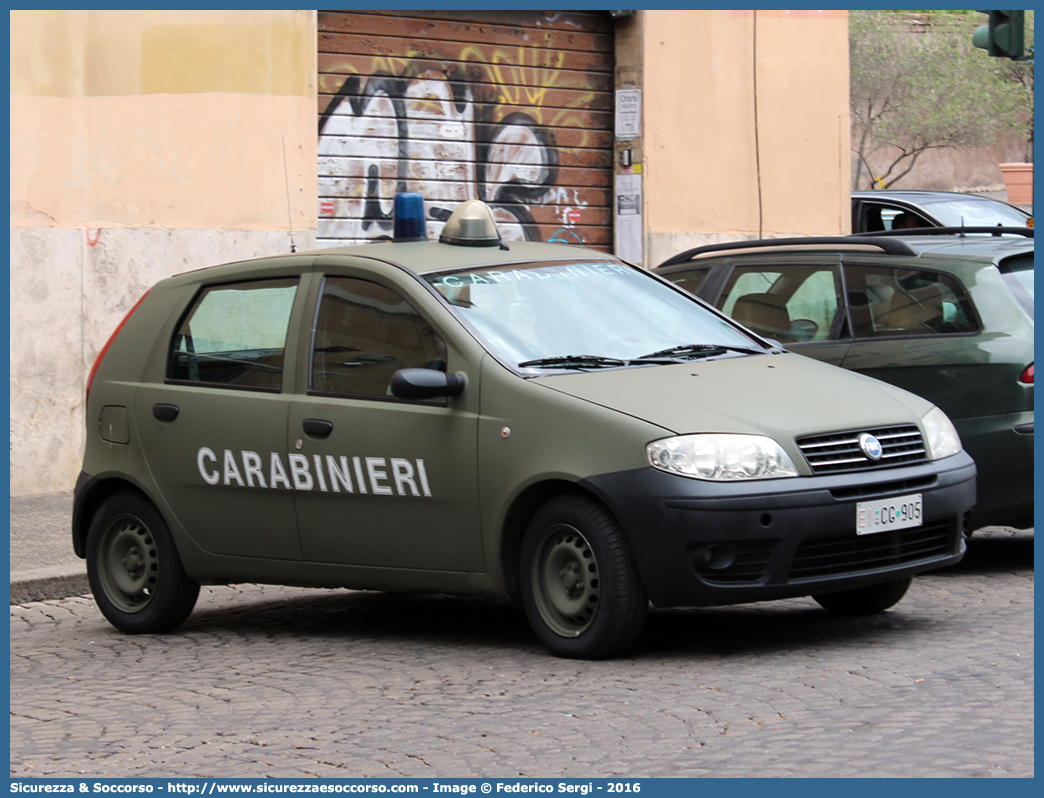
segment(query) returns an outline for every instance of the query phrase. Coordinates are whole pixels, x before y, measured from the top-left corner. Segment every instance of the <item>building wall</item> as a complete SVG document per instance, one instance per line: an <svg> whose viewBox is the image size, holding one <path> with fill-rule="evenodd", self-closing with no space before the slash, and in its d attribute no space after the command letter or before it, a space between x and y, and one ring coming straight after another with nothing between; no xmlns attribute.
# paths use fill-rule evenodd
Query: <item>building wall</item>
<svg viewBox="0 0 1044 798"><path fill-rule="evenodd" d="M976 148L930 150L923 153L910 173L887 187L897 189L918 189L969 192L985 192L1004 190L1004 180L998 164L1003 163L1032 161L1032 150L1029 142L1022 138L1005 135L989 146ZM883 173L899 152L887 150L869 159L877 174ZM859 185L853 185L853 190L869 190L873 188L864 168ZM853 157L852 174L856 169L856 162Z"/></svg>
<svg viewBox="0 0 1044 798"><path fill-rule="evenodd" d="M645 265L652 266L686 248L724 240L811 234L841 234L849 231L850 137L847 11L703 11L642 12L640 37L642 53L643 115L642 165L645 226ZM618 71L628 59L618 53Z"/></svg>
<svg viewBox="0 0 1044 798"><path fill-rule="evenodd" d="M10 326L11 494L16 495L69 490L78 474L84 434L83 401L85 379L97 353L120 320L152 283L171 274L233 259L288 251L291 224L298 249L313 247L316 220L315 153L316 24L314 11L11 11L11 271Z"/></svg>
<svg viewBox="0 0 1044 798"><path fill-rule="evenodd" d="M438 10L418 11L319 11L319 218L317 235L320 246L362 243L391 235L393 196L400 191L419 191L424 196L429 236L436 237L455 205L472 198L490 203L505 240L561 241L609 250L612 243L613 22L605 12Z"/></svg>

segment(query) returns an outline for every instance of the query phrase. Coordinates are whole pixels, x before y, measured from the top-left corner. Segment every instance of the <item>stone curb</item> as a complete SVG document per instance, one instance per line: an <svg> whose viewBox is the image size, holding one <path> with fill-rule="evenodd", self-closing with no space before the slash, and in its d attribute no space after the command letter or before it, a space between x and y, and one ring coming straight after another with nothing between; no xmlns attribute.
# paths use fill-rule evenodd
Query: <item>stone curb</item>
<svg viewBox="0 0 1044 798"><path fill-rule="evenodd" d="M84 564L48 567L11 573L10 592L10 605L41 601L59 599L89 594L90 589Z"/></svg>

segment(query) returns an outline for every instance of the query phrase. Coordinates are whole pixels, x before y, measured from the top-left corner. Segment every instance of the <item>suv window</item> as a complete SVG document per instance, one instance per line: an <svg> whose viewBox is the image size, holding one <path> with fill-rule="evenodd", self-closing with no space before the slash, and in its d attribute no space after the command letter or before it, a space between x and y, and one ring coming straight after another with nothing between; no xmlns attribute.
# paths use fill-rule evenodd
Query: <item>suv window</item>
<svg viewBox="0 0 1044 798"><path fill-rule="evenodd" d="M970 333L978 329L971 301L962 285L952 276L935 272L885 267L846 266L851 316L856 338L873 338L906 335L932 335Z"/></svg>
<svg viewBox="0 0 1044 798"><path fill-rule="evenodd" d="M788 266L784 271L771 267L736 267L719 301L719 306L727 314L756 332L785 344L828 340L840 319L838 314L841 285L838 267L831 265L811 266Z"/></svg>
<svg viewBox="0 0 1044 798"><path fill-rule="evenodd" d="M856 223L854 231L873 232L887 230L937 226L933 222L905 207L898 205L863 201L862 206L862 224Z"/></svg>
<svg viewBox="0 0 1044 798"><path fill-rule="evenodd" d="M699 295L699 290L710 273L710 266L693 268L675 274L665 275L666 279L683 289L694 295Z"/></svg>
<svg viewBox="0 0 1044 798"><path fill-rule="evenodd" d="M424 318L396 291L373 282L355 278L330 277L326 280L320 302L313 344L311 380L311 390L316 393L391 398L390 383L395 370L410 368L446 369L446 345Z"/></svg>
<svg viewBox="0 0 1044 798"><path fill-rule="evenodd" d="M999 267L1005 281L1012 294L1032 318L1034 313L1034 282L1033 253L1029 253L1022 255L1012 256L1002 261Z"/></svg>
<svg viewBox="0 0 1044 798"><path fill-rule="evenodd" d="M255 281L204 288L191 306L174 337L168 375L173 380L222 386L274 390L281 390L285 345L290 315L298 284L297 277Z"/></svg>

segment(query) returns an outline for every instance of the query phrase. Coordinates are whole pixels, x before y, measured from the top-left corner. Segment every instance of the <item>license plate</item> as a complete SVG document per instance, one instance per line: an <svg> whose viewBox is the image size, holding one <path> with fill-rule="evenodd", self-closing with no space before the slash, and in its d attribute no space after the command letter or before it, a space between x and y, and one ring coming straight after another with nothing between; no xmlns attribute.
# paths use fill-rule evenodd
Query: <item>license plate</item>
<svg viewBox="0 0 1044 798"><path fill-rule="evenodd" d="M922 494L915 494L906 496L874 501L857 503L857 535L864 535L885 531L916 527L922 525Z"/></svg>

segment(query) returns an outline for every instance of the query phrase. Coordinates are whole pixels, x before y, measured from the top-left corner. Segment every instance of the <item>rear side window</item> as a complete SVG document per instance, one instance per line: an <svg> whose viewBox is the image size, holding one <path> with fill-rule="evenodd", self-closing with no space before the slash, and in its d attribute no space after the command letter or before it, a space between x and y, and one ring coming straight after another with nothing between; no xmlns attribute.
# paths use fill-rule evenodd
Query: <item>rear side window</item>
<svg viewBox="0 0 1044 798"><path fill-rule="evenodd" d="M942 273L899 268L846 266L845 270L851 316L856 338L876 338L898 336L959 334L976 332L979 327L972 303L965 289L956 278Z"/></svg>
<svg viewBox="0 0 1044 798"><path fill-rule="evenodd" d="M839 268L834 265L806 265L794 264L781 270L777 267L739 266L733 272L719 301L721 309L736 320L758 333L786 344L828 340L836 336L842 319L839 313L841 288Z"/></svg>
<svg viewBox="0 0 1044 798"><path fill-rule="evenodd" d="M168 372L170 380L211 385L276 391L281 390L285 347L290 316L298 284L298 278L285 278L208 287L202 290L189 310L174 337Z"/></svg>
<svg viewBox="0 0 1044 798"><path fill-rule="evenodd" d="M424 368L446 371L446 345L426 320L397 292L379 284L361 279L332 277L326 280L318 311L312 357L311 390L316 393L369 397L391 397L390 382L395 371L407 368Z"/></svg>
<svg viewBox="0 0 1044 798"><path fill-rule="evenodd" d="M1006 284L1012 294L1032 319L1034 314L1034 280L1033 253L1009 257L1002 261L999 267Z"/></svg>

